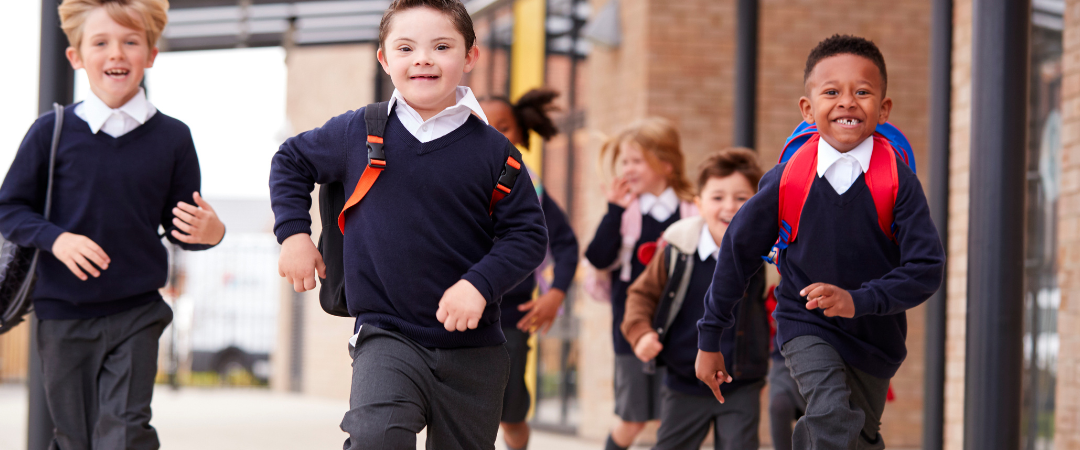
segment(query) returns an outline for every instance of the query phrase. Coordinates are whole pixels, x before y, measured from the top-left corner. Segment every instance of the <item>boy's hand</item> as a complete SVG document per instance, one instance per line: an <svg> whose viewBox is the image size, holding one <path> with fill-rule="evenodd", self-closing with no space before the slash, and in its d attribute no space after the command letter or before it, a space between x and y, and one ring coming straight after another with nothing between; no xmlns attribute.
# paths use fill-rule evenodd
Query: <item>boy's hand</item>
<svg viewBox="0 0 1080 450"><path fill-rule="evenodd" d="M720 403L724 403L724 399L719 387L723 383L729 383L734 380L727 372L723 355L719 352L707 352L699 350L696 359L695 366L696 376L707 385L709 386L713 393Z"/></svg>
<svg viewBox="0 0 1080 450"><path fill-rule="evenodd" d="M633 200L626 178L622 177L617 177L612 181L612 185L605 190L608 202L619 206L626 209Z"/></svg>
<svg viewBox="0 0 1080 450"><path fill-rule="evenodd" d="M487 303L482 294L467 280L462 279L445 291L439 303L439 307L436 313L437 318L444 326L447 331L464 331L477 328Z"/></svg>
<svg viewBox="0 0 1080 450"><path fill-rule="evenodd" d="M650 331L642 336L634 346L634 354L643 362L647 362L655 359L662 350L663 346L659 341L659 337L658 333L654 331Z"/></svg>
<svg viewBox="0 0 1080 450"><path fill-rule="evenodd" d="M100 276L100 270L106 270L111 260L105 252L93 241L88 237L68 232L64 232L56 238L50 252L58 259L65 264L72 273L81 280L86 281L88 274L96 278Z"/></svg>
<svg viewBox="0 0 1080 450"><path fill-rule="evenodd" d="M823 314L828 317L836 317L853 318L855 313L855 309L852 298L849 292L834 285L823 283L814 283L800 291L800 295L807 297L808 301L806 305L806 309L811 310L817 308L824 309Z"/></svg>
<svg viewBox="0 0 1080 450"><path fill-rule="evenodd" d="M198 244L215 245L221 241L225 233L225 226L220 220L211 206L203 199L199 193L195 192L193 196L196 205L191 205L180 201L172 211L175 216L172 221L178 230L172 230L172 236L182 242L190 244Z"/></svg>
<svg viewBox="0 0 1080 450"><path fill-rule="evenodd" d="M289 283L293 285L295 292L302 292L316 288L316 274L321 278L326 278L325 265L320 254L308 234L298 233L287 238L282 243L282 248L279 259L279 275L286 278Z"/></svg>
<svg viewBox="0 0 1080 450"><path fill-rule="evenodd" d="M517 323L517 328L522 331L526 331L539 330L542 334L546 334L552 325L565 298L566 294L562 290L553 288L543 295L536 299L525 303L518 306L519 311L530 311Z"/></svg>

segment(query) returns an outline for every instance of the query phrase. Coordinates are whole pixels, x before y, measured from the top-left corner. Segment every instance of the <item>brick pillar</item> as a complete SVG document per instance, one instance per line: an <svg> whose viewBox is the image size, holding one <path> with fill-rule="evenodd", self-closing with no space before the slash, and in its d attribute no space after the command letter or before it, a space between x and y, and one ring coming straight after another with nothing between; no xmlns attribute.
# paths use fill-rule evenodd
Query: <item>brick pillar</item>
<svg viewBox="0 0 1080 450"><path fill-rule="evenodd" d="M1062 105L1061 194L1059 201L1057 236L1059 281L1061 296L1058 327L1059 339L1055 426L1055 450L1080 450L1080 288L1080 218L1080 0L1068 0L1064 17L1065 23L1063 35L1064 52L1062 60L1063 68Z"/></svg>
<svg viewBox="0 0 1080 450"><path fill-rule="evenodd" d="M318 127L336 115L365 106L374 99L376 67L376 46L372 44L308 47L295 47L287 49L287 116L294 134ZM353 319L330 316L320 309L317 290L304 294L303 317L298 332L303 333L299 349L302 363L299 385L301 393L347 400L351 383L351 360L346 350L353 327ZM291 287L282 295L279 323L279 336L277 348L282 356L271 363L275 374L288 374L288 349L294 327L288 325L293 321L288 316L292 310ZM320 228L317 200L312 203L313 237L317 238ZM275 382L274 389L285 390L291 384L286 376L282 383Z"/></svg>
<svg viewBox="0 0 1080 450"><path fill-rule="evenodd" d="M968 229L971 93L972 31L972 0L956 0L954 6L952 112L950 156L949 247L947 251L947 269L948 285L945 408L945 448L951 450L962 450L963 442L965 362L966 329Z"/></svg>

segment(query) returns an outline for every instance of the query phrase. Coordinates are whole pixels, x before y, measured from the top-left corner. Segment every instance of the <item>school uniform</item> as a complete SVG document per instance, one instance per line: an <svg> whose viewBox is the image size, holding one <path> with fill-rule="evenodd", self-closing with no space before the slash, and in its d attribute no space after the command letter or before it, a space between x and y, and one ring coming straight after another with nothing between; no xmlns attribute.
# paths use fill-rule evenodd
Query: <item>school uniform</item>
<svg viewBox="0 0 1080 450"><path fill-rule="evenodd" d="M680 219L680 201L672 188L668 188L658 196L650 193L641 194L638 199L642 215L640 236L630 249L624 249L621 231L625 208L611 203L585 253L585 257L596 268L607 268L615 266L611 271L612 334L615 356L614 388L615 392L615 413L623 420L629 422L643 422L659 419L661 376L645 373L643 363L634 356L632 348L620 331L625 309L628 286L645 270L645 265L636 255L641 246L654 244L666 229Z"/></svg>
<svg viewBox="0 0 1080 450"><path fill-rule="evenodd" d="M767 379L769 387L769 411L770 429L774 450L793 450L792 442L793 423L803 416L806 409L806 401L799 392L797 384L793 378L777 345L771 354L772 362Z"/></svg>
<svg viewBox="0 0 1080 450"><path fill-rule="evenodd" d="M710 388L696 377L695 365L698 336L696 322L704 313L704 299L712 279L719 249L701 216L675 222L663 235L667 247L657 253L640 277L630 286L622 331L630 343L635 344L648 333L662 330L662 349L655 361L666 368L661 393L662 405L656 450L699 448L712 427L715 431L715 445L718 450L738 450L759 447L760 395L767 369L769 332L764 300L765 282L763 274L756 275L735 313L736 333L728 333L719 344L734 381L719 386L726 401L723 405L716 400Z"/></svg>
<svg viewBox="0 0 1080 450"><path fill-rule="evenodd" d="M528 312L518 310L519 306L533 299L533 294L542 278L543 266L530 277L504 295L501 305L501 321L506 340L506 349L510 359L510 372L503 400L502 422L517 423L524 421L531 406L531 395L525 383L530 333L518 329L517 324ZM576 237L565 214L556 202L544 192L542 187L538 187L541 206L544 213L547 229L553 276L550 286L542 286L541 294L549 289L558 289L567 293L575 273L579 258L579 249Z"/></svg>
<svg viewBox="0 0 1080 450"><path fill-rule="evenodd" d="M502 295L525 279L542 261L548 243L543 214L527 173L522 172L509 194L488 213L492 192L511 148L506 138L489 126L470 89L462 87L457 90L457 103L424 122L396 91L384 134L386 167L361 204L345 212L344 243L345 290L349 312L357 318L350 348L353 359L353 381L349 409L342 421L346 449L415 449L416 433L427 426L429 449L490 449L494 446L509 367L501 324L499 303ZM334 117L323 126L286 140L272 160L270 179L272 206L276 217L275 232L280 242L296 233L310 233L310 194L315 183L341 182L355 187L367 164L364 108ZM444 291L462 279L469 281L488 302L476 329L448 332L435 316Z"/></svg>
<svg viewBox="0 0 1080 450"><path fill-rule="evenodd" d="M131 101L113 110L91 93L86 101L65 108L54 174L53 203L49 222L43 218L51 138L56 116L47 112L31 126L0 189L0 232L18 245L42 248L33 298L38 323L37 334L48 406L56 427L52 447L66 450L119 448L158 449L157 433L150 424L150 404L157 365L158 338L173 316L157 290L165 285L168 274L168 257L157 228L162 227L168 240L187 250L203 250L212 246L181 243L173 237L172 209L180 200L194 205L192 194L200 189L199 164L188 126L156 110L141 90ZM99 277L81 281L50 252L57 237L64 232L84 235L99 245L112 261Z"/></svg>
<svg viewBox="0 0 1080 450"><path fill-rule="evenodd" d="M897 163L899 186L895 203L895 243L880 230L874 202L864 179L873 145L870 138L848 154L840 154L821 138L818 149L818 175L811 186L804 205L797 239L778 253L782 280L776 291L777 339L789 370L808 403L793 432L794 448L885 448L879 431L889 381L906 357L906 311L926 300L941 284L945 256L918 179L906 164ZM725 234L704 317L699 322L699 350L718 352L716 341L732 324L731 309L741 297L749 277L759 270L761 258L776 241L778 233L778 185L786 164L779 164L763 176L758 193L743 206ZM855 308L854 318L825 317L820 309L808 310L798 291L815 282L831 283L850 292Z"/></svg>

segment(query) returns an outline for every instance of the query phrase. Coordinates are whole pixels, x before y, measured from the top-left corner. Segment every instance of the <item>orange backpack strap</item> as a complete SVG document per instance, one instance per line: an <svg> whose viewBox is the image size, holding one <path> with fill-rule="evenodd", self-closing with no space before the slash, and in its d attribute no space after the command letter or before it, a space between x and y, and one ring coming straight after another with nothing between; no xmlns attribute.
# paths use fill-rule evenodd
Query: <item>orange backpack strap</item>
<svg viewBox="0 0 1080 450"><path fill-rule="evenodd" d="M375 181L386 167L386 158L383 146L383 137L389 114L389 107L388 102L379 102L367 106L364 113L366 129L368 134L366 144L368 163L356 186L338 216L338 225L343 235L345 231L345 215L349 208L358 204L369 192Z"/></svg>
<svg viewBox="0 0 1080 450"><path fill-rule="evenodd" d="M489 207L489 215L493 213L494 208L496 204L510 194L515 183L523 168L521 152L514 146L509 144L509 155L504 165L495 188L493 191Z"/></svg>
<svg viewBox="0 0 1080 450"><path fill-rule="evenodd" d="M888 141L884 137L875 134L872 154L869 168L865 174L865 181L871 192L877 213L880 228L891 241L896 241L893 231L894 217L893 211L899 188L896 153Z"/></svg>

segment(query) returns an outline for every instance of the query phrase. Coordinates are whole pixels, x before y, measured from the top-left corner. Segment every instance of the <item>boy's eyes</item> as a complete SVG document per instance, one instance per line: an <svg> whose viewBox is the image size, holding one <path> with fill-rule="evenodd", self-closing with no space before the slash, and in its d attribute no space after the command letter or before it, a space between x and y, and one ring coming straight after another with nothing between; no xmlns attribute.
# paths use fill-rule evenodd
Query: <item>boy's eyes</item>
<svg viewBox="0 0 1080 450"><path fill-rule="evenodd" d="M445 50L449 49L449 46L445 44L440 44L435 48L438 50Z"/></svg>
<svg viewBox="0 0 1080 450"><path fill-rule="evenodd" d="M403 46L398 48L398 50L402 52L406 52L411 51L411 48L407 46Z"/></svg>

